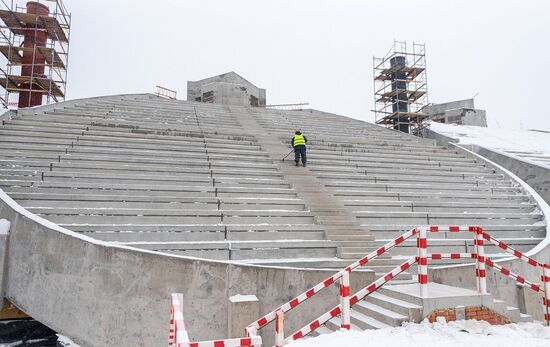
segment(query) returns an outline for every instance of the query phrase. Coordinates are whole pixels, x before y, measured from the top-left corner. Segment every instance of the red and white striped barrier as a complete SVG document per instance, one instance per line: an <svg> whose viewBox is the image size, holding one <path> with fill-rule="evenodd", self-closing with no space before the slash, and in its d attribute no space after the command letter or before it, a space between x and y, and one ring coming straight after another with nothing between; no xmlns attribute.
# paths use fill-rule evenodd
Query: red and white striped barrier
<svg viewBox="0 0 550 347"><path fill-rule="evenodd" d="M184 320L182 308L183 308L182 302L183 294L175 293L171 295L171 315L170 324L169 341L168 345L177 347L184 346L184 344L189 344L189 339Z"/></svg>
<svg viewBox="0 0 550 347"><path fill-rule="evenodd" d="M253 336L245 338L218 340L195 342L190 342L184 320L182 308L183 294L177 293L171 294L171 306L170 329L169 333L168 346L175 347L260 347L262 343L262 340L260 336Z"/></svg>
<svg viewBox="0 0 550 347"><path fill-rule="evenodd" d="M262 345L262 341L260 336L254 336L252 337L242 338L221 340L217 340L197 342L191 342L187 344L182 344L181 347L257 347Z"/></svg>
<svg viewBox="0 0 550 347"><path fill-rule="evenodd" d="M491 259L486 259L486 262L487 266L491 267L497 270L502 274L508 277L513 279L518 283L524 286L530 287L533 291L537 292L541 292L541 286L537 284L533 283L518 275L512 272L508 269L499 265L494 263Z"/></svg>
<svg viewBox="0 0 550 347"><path fill-rule="evenodd" d="M543 275L541 276L542 282L542 284L544 288L545 295L543 299L544 315L544 319L545 319L548 326L550 326L550 265L546 264L545 264L543 268Z"/></svg>
<svg viewBox="0 0 550 347"><path fill-rule="evenodd" d="M481 294L487 294L486 277L485 257L483 232L481 228L478 228L475 233L474 245L476 252L476 276L478 292Z"/></svg>
<svg viewBox="0 0 550 347"><path fill-rule="evenodd" d="M350 273L346 271L343 275L341 279L340 289L340 293L341 321L341 329L350 330L351 326L350 315L350 288L349 279Z"/></svg>
<svg viewBox="0 0 550 347"><path fill-rule="evenodd" d="M481 228L474 226L468 226L464 225L462 226L422 226L416 228L419 229L423 229L429 232L477 232L475 231Z"/></svg>
<svg viewBox="0 0 550 347"><path fill-rule="evenodd" d="M451 259L476 259L477 256L476 253L433 253L427 255L428 259L434 260Z"/></svg>
<svg viewBox="0 0 550 347"><path fill-rule="evenodd" d="M355 295L350 298L350 305L353 306L357 302L361 300L365 297L371 293L375 291L384 284L394 278L402 272L407 270L411 266L417 262L416 257L413 257L391 271L385 275L381 277L368 286L359 291Z"/></svg>
<svg viewBox="0 0 550 347"><path fill-rule="evenodd" d="M284 314L282 310L278 310L276 314L275 327L276 336L275 337L275 347L281 347L285 344L284 337Z"/></svg>
<svg viewBox="0 0 550 347"><path fill-rule="evenodd" d="M418 257L418 281L420 289L420 297L425 298L428 296L428 272L427 268L428 264L427 249L427 233L425 228L420 228L420 232L417 239Z"/></svg>
<svg viewBox="0 0 550 347"><path fill-rule="evenodd" d="M496 245L500 248L520 259L535 267L543 267L544 265L516 250L504 243L494 238L488 234L487 233L483 233L483 238L488 241Z"/></svg>
<svg viewBox="0 0 550 347"><path fill-rule="evenodd" d="M414 264L418 262L418 279L421 297L427 297L428 281L428 274L427 270L428 260L455 259L476 259L476 277L479 294L487 294L486 275L486 266L492 267L521 284L528 286L535 291L544 293L545 317L550 325L550 266L539 263L483 232L482 227L470 226L422 226L411 230L381 247L310 289L251 324L246 328L247 336L254 336L259 329L276 319L277 346L282 346L281 340L284 335L281 327L283 315L325 288L340 280L340 304L286 339L285 342L302 338L339 314L341 315L341 328L350 330L349 313L350 307L377 289ZM349 298L349 274L394 247L399 245L409 238L417 234L417 256L410 259L384 276L378 279ZM545 272L542 277L544 288L525 279L496 264L485 256L484 247L484 240L488 240L510 253L534 266L541 266ZM427 232L474 232L475 253L427 253Z"/></svg>
<svg viewBox="0 0 550 347"><path fill-rule="evenodd" d="M409 238L417 234L418 230L416 228L409 231L380 247L366 256L353 263L339 272L323 281L267 314L262 317L245 328L248 335L251 332L255 332L275 320L277 311L282 310L285 314L323 289L331 285L341 278L345 272L349 273L360 267L365 265L373 259L383 254L392 248L400 244Z"/></svg>
<svg viewBox="0 0 550 347"><path fill-rule="evenodd" d="M366 296L375 291L384 284L409 268L412 264L416 263L416 257L413 257L383 276L378 279L365 288L362 289L350 298L350 306L363 299ZM288 342L294 340L300 339L308 335L314 331L320 326L324 324L331 319L341 313L341 309L339 305L332 309L290 336L286 341Z"/></svg>

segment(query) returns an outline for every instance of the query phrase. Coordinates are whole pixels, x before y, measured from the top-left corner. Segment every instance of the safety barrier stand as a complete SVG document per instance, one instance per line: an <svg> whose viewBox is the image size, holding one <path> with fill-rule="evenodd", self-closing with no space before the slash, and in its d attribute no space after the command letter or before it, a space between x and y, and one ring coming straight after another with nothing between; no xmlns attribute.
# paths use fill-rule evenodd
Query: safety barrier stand
<svg viewBox="0 0 550 347"><path fill-rule="evenodd" d="M282 310L278 310L276 314L275 327L276 336L275 337L275 347L282 347L284 344L284 313Z"/></svg>
<svg viewBox="0 0 550 347"><path fill-rule="evenodd" d="M550 326L550 265L541 263L512 248L484 232L482 228L471 226L430 226L414 228L384 245L286 303L246 327L246 338L196 342L190 342L183 318L182 307L183 294L172 294L170 316L168 345L172 347L261 347L262 340L257 331L275 320L275 347L281 347L293 340L299 339L311 333L334 317L340 315L341 323L340 330L349 330L351 326L350 321L350 311L352 306L369 295L404 271L408 270L412 265L417 264L418 268L418 280L421 297L428 297L428 259L434 260L449 259L474 259L477 288L480 294L487 294L486 267L490 267L520 284L529 288L538 293L543 294L543 310L545 322ZM412 236L417 236L417 254L359 291L350 297L350 273L374 259L384 254L392 248L398 246ZM336 283L340 281L340 301L338 305L287 338L284 337L284 320L285 314L320 291ZM474 253L427 253L427 232L474 232ZM485 257L484 244L485 240L490 242L521 260L534 267L542 269L542 285L531 282L500 265L496 264L490 259Z"/></svg>
<svg viewBox="0 0 550 347"><path fill-rule="evenodd" d="M183 294L175 293L171 295L171 304L170 329L168 341L168 346L175 347L260 347L262 344L262 340L260 336L253 336L242 338L218 340L195 342L190 342L184 320L182 310Z"/></svg>
<svg viewBox="0 0 550 347"><path fill-rule="evenodd" d="M474 245L476 257L476 273L477 289L480 294L487 294L486 275L486 268L485 259L483 230L480 228L476 228L475 232Z"/></svg>
<svg viewBox="0 0 550 347"><path fill-rule="evenodd" d="M418 280L420 291L420 297L427 298L428 294L428 272L427 267L428 263L427 248L427 233L426 228L420 226L419 231L419 235L417 239L418 257Z"/></svg>
<svg viewBox="0 0 550 347"><path fill-rule="evenodd" d="M276 319L276 311L281 310L285 313L295 308L295 307L309 299L317 293L333 284L341 278L345 272L350 273L359 268L365 265L372 260L385 253L394 247L399 245L409 238L417 234L418 230L414 228L395 239L390 241L337 273L297 296L296 297L260 318L246 327L245 331L248 336L256 335L257 331Z"/></svg>
<svg viewBox="0 0 550 347"><path fill-rule="evenodd" d="M351 326L350 313L350 300L349 296L350 292L350 285L349 280L350 273L347 271L345 271L341 279L340 290L340 296L341 318L341 329L350 330Z"/></svg>
<svg viewBox="0 0 550 347"><path fill-rule="evenodd" d="M550 264L544 264L543 269L542 282L544 287L545 295L543 299L544 309L544 318L548 326L550 326Z"/></svg>
<svg viewBox="0 0 550 347"><path fill-rule="evenodd" d="M182 308L183 308L182 304L183 294L171 294L171 317L170 321L169 342L169 346L173 346L178 347L186 345L189 345L189 339L183 316Z"/></svg>
<svg viewBox="0 0 550 347"><path fill-rule="evenodd" d="M415 228L395 239L354 263L325 281L307 291L281 307L285 312L292 309L318 292L340 279L340 304L285 339L286 342L302 338L310 333L336 316L340 315L342 328L347 323L348 315L343 313L346 309L345 298L343 286L345 272L350 273L357 268L366 264L371 260L383 254L393 247L397 246L412 236L417 236L417 256L412 258L350 297L349 302L350 307L367 296L392 279L400 273L416 263L418 267L418 280L421 297L428 297L428 275L427 271L428 259L436 260L447 259L475 259L475 273L478 292L482 295L487 294L486 271L487 266L491 267L512 278L522 285L527 286L539 293L544 293L545 319L550 322L550 289L543 289L538 285L527 280L496 264L485 256L484 241L487 240L533 266L544 268L543 281L545 285L550 286L546 281L550 281L550 265L544 265L484 233L482 228L474 226L430 226ZM427 253L427 232L473 232L474 253ZM254 329L253 331L260 329L272 320L269 314L250 325L247 329Z"/></svg>
<svg viewBox="0 0 550 347"><path fill-rule="evenodd" d="M418 280L420 291L420 296L424 298L428 297L428 259L434 260L449 259L475 259L475 273L479 295L487 294L486 267L491 267L502 274L511 278L521 285L526 286L538 293L543 294L544 318L550 326L550 265L540 263L485 233L482 228L473 226L429 226L414 228L389 242L313 287L272 311L246 327L246 338L198 342L189 342L188 336L183 319L181 294L172 294L172 300L170 320L169 346L176 347L239 347L243 346L256 347L261 346L262 340L257 331L275 320L275 347L281 347L293 340L300 339L314 331L334 317L340 315L341 322L340 326L341 330L350 330L350 311L352 306L372 293L404 271L417 263L418 269ZM412 236L417 236L417 254L367 286L350 297L350 273L382 255L392 248L399 245ZM339 304L318 318L285 339L284 334L284 322L285 314L324 289L336 283L339 281ZM428 239L427 232L474 232L474 253L427 253ZM542 268L541 285L531 282L500 265L496 264L490 259L485 257L484 240L490 242L532 266Z"/></svg>

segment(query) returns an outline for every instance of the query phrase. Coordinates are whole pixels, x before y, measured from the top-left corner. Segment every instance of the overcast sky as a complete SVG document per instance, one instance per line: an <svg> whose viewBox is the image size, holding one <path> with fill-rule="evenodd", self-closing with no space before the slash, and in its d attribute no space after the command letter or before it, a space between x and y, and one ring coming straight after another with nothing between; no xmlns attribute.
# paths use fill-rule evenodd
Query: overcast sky
<svg viewBox="0 0 550 347"><path fill-rule="evenodd" d="M309 102L313 108L371 121L373 104L372 57L385 55L395 39L426 44L429 100L435 103L474 97L478 108L487 109L490 127L550 129L548 102L550 79L550 0L458 0L377 0L166 0L148 1L126 0L102 0L88 1L64 0L72 15L71 50L67 99L119 93L153 92L156 83L177 90L179 99L186 99L186 81L200 79L233 70L267 91L268 103Z"/></svg>

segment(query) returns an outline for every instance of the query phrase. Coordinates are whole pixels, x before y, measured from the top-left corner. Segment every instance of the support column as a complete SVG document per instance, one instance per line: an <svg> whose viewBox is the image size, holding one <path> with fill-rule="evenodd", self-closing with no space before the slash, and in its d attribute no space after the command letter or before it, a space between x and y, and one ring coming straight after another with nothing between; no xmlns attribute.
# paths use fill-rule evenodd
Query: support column
<svg viewBox="0 0 550 347"><path fill-rule="evenodd" d="M350 292L349 279L350 273L347 271L345 271L341 279L340 289L341 321L341 329L350 330L351 326L350 319L350 301L349 296Z"/></svg>

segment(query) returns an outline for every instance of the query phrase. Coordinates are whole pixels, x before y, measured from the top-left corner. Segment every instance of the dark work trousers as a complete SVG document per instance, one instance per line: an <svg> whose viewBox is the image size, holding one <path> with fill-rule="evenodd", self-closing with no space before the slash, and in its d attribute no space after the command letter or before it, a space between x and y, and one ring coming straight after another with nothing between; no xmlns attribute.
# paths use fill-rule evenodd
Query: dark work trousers
<svg viewBox="0 0 550 347"><path fill-rule="evenodd" d="M301 160L304 165L306 164L306 146L304 145L300 145L295 147L294 146L295 157L295 161L297 164L300 160L300 156L301 158Z"/></svg>

